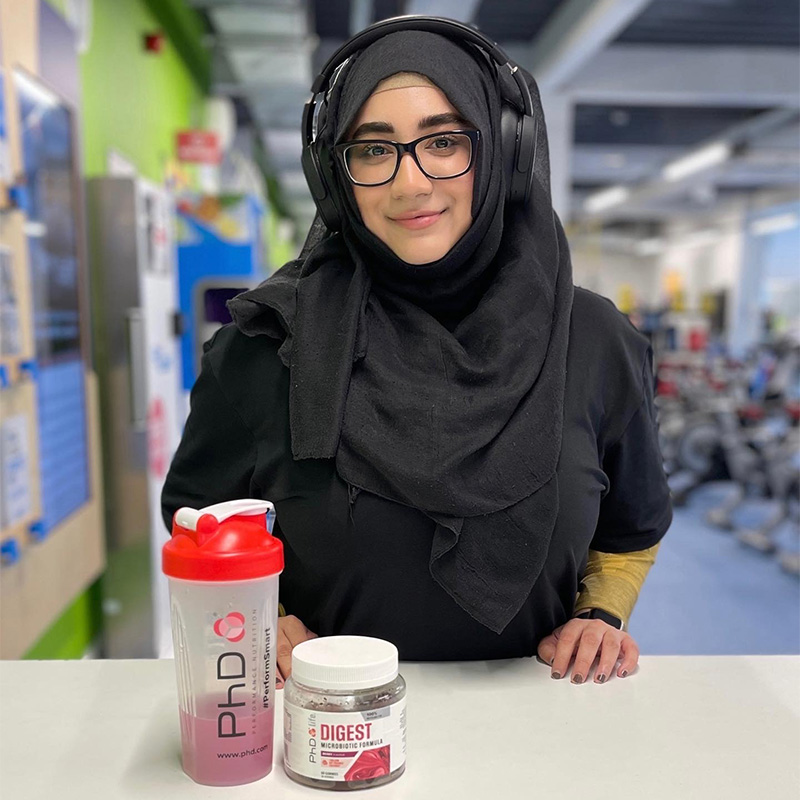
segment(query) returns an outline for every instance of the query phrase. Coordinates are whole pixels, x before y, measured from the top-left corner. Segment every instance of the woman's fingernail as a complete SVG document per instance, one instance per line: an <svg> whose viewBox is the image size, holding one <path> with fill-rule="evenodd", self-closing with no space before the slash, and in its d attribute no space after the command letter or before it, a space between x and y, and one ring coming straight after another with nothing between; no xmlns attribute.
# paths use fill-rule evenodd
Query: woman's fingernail
<svg viewBox="0 0 800 800"><path fill-rule="evenodd" d="M551 675L552 678L556 680L560 679L561 678L561 674L558 672L553 672Z"/></svg>
<svg viewBox="0 0 800 800"><path fill-rule="evenodd" d="M581 684L583 681L583 676L579 674L575 674L572 679L572 683L577 684Z"/></svg>
<svg viewBox="0 0 800 800"><path fill-rule="evenodd" d="M596 681L601 684L605 682L606 678L605 674L601 674L596 677Z"/></svg>
<svg viewBox="0 0 800 800"><path fill-rule="evenodd" d="M629 674L627 670L623 670L622 674L621 672L621 677L624 678Z"/></svg>
<svg viewBox="0 0 800 800"><path fill-rule="evenodd" d="M553 657L549 660L548 664L549 664L551 667L554 661L554 657Z"/></svg>

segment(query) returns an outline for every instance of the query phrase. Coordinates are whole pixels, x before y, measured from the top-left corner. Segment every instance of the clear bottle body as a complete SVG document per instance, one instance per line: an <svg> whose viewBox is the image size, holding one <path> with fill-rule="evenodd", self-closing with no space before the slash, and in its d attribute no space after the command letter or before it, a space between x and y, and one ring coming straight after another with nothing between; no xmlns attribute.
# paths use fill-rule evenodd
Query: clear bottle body
<svg viewBox="0 0 800 800"><path fill-rule="evenodd" d="M266 776L272 770L278 601L278 575L255 579L236 581L191 581L169 577L171 612L181 732L183 769L199 784L226 786L248 783Z"/></svg>
<svg viewBox="0 0 800 800"><path fill-rule="evenodd" d="M310 712L325 714L349 713L364 714L398 704L402 704L403 755L401 764L387 773L363 779L339 780L329 780L310 777L293 769L287 750L285 756L284 767L287 774L298 783L308 786L333 790L354 790L377 786L393 781L402 775L405 769L405 709L406 683L400 674L393 681L382 686L361 690L324 690L306 686L297 682L290 677L285 683L284 692L284 708L291 706Z"/></svg>

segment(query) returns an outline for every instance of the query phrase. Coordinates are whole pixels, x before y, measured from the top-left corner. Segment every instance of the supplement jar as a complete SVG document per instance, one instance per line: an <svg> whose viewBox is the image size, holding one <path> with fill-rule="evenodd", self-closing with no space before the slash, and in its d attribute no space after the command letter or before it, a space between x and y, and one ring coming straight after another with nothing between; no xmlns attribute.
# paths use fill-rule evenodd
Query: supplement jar
<svg viewBox="0 0 800 800"><path fill-rule="evenodd" d="M284 688L284 764L286 773L294 780L308 786L331 789L360 789L390 782L401 775L405 769L406 747L406 685L398 670L398 650L393 644L376 638L353 636L333 636L304 641L292 650L292 673Z"/></svg>

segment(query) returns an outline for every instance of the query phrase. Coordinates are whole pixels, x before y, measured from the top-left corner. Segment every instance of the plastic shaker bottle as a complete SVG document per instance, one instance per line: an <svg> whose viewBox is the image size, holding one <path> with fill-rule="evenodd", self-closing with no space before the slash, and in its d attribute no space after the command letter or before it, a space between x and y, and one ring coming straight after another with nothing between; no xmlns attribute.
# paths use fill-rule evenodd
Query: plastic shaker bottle
<svg viewBox="0 0 800 800"><path fill-rule="evenodd" d="M274 510L271 503L258 500L237 500L200 509L181 508L174 514L172 538L162 549L162 567L169 579L172 627L181 729L183 770L200 784L227 786L248 783L264 777L272 770L278 602L278 576L283 568L283 544L269 534L266 515Z"/></svg>

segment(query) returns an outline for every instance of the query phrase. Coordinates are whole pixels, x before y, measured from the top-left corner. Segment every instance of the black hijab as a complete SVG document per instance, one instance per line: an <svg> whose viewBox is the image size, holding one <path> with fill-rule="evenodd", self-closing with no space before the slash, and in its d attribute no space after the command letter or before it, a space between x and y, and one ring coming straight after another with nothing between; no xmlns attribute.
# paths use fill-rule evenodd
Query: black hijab
<svg viewBox="0 0 800 800"><path fill-rule="evenodd" d="M569 323L573 292L570 260L563 230L551 206L546 133L536 84L527 74L539 121L533 196L527 207L507 207L499 141L501 77L484 56L434 33L405 31L387 35L350 60L329 93L329 111L324 134L329 144L342 140L361 106L382 79L403 71L423 74L442 90L456 109L480 129L482 137L475 167L472 226L441 260L423 266L404 263L363 225L348 181L338 175L346 206L342 233L325 237L302 258L228 304L236 325L247 335L267 334L284 340L278 353L290 371L290 422L293 458L334 458L338 474L348 484L420 510L436 522L429 569L435 580L474 618L496 632L502 631L523 605L545 561L558 510L558 494L555 472L560 453ZM515 97L512 79L507 81L505 96Z"/></svg>

